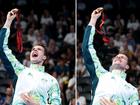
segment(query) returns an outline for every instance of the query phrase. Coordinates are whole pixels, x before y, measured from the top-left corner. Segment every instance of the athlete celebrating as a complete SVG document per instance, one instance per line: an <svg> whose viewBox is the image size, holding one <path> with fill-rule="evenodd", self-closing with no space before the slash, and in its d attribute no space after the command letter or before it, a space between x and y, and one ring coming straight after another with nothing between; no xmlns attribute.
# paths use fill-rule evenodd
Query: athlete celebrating
<svg viewBox="0 0 140 105"><path fill-rule="evenodd" d="M46 53L45 47L42 45L37 45L32 48L30 55L31 64L30 67L26 67L19 62L12 53L12 52L8 47L8 38L10 34L10 27L13 21L17 15L18 9L12 9L12 10L8 12L6 21L3 27L0 31L0 56L8 72L16 71L14 72L17 74L18 78L16 85L14 96L13 100L12 105L53 105L61 105L60 90L57 80L53 77L47 73L44 72L44 66L42 66L42 65L47 58Z"/></svg>
<svg viewBox="0 0 140 105"><path fill-rule="evenodd" d="M110 68L110 72L109 72L103 68L96 54L96 50L95 52L93 41L94 41L95 29L96 22L97 20L101 15L103 8L99 7L101 8L98 8L92 12L90 21L86 29L85 30L82 46L83 55L86 67L90 74L92 81L92 89L95 94L93 94L93 96L92 105L101 105L103 101L100 99L104 98L110 100L111 100L117 104L118 105L138 105L138 94L137 89L130 84L124 79L126 79L126 75L125 71L129 69L128 61L128 57L125 54L121 53L115 56L112 62L112 64Z"/></svg>

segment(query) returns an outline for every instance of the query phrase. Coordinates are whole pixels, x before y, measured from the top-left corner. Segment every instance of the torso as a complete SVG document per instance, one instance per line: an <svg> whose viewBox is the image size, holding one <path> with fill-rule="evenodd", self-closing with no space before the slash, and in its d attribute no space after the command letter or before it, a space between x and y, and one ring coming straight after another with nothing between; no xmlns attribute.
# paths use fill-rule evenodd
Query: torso
<svg viewBox="0 0 140 105"><path fill-rule="evenodd" d="M15 94L14 99L17 100L17 98L21 98L19 97L21 93L27 93L35 98L35 100L39 101L40 100L45 101L43 102L47 101L48 96L47 92L49 89L52 83L51 81L53 80L53 77L46 73L37 71L35 70L31 70L30 68L26 68L26 70L23 70L18 76L18 78L16 86ZM20 99L19 99L19 100L23 101Z"/></svg>
<svg viewBox="0 0 140 105"><path fill-rule="evenodd" d="M118 105L129 105L129 99L132 93L134 92L134 93L136 92L136 88L135 88L130 84L125 81L125 80L118 76L113 75L113 74L109 72L107 73L106 73L99 78L99 80L96 90L95 94L96 94L94 98L95 102L97 101L99 104L98 100L99 102L99 97L104 97L117 101L119 104L119 100L121 104Z"/></svg>

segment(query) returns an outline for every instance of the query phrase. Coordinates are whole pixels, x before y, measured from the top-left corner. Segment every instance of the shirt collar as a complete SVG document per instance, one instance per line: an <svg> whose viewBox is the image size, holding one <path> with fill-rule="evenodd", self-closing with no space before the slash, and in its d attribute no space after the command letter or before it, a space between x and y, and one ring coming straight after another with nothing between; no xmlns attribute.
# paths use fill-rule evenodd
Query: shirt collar
<svg viewBox="0 0 140 105"><path fill-rule="evenodd" d="M126 79L126 73L124 71L116 70L112 70L112 74L116 75L122 78L122 79Z"/></svg>
<svg viewBox="0 0 140 105"><path fill-rule="evenodd" d="M45 68L46 67L35 64L31 64L30 67L31 68L38 71L43 72L45 71Z"/></svg>

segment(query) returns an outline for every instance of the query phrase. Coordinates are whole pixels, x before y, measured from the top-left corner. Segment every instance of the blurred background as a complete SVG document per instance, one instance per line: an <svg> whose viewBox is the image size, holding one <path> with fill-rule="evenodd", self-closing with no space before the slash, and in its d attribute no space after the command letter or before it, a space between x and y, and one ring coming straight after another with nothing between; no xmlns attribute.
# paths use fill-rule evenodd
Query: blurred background
<svg viewBox="0 0 140 105"><path fill-rule="evenodd" d="M140 21L140 17L139 13L140 7L140 1L138 0L77 0L77 70L77 97L79 102L87 105L91 102L92 97L91 84L90 76L88 72L85 67L83 58L82 57L81 45L82 43L84 31L85 28L89 22L89 21L92 11L98 7L104 7L105 22L102 28L106 34L106 36L110 39L110 43L104 43L102 39L102 35L97 34L95 37L95 49L96 49L98 53L97 54L102 64L105 69L109 70L109 66L111 65L112 59L118 52L122 51L126 53L129 58L129 62L130 68L127 72L127 81L136 87L140 87ZM98 23L101 23L101 17L97 22L97 24L96 28L100 27Z"/></svg>
<svg viewBox="0 0 140 105"><path fill-rule="evenodd" d="M48 54L49 58L49 60L44 64L46 68L46 72L49 73L55 77L58 81L61 89L62 105L68 105L71 99L73 99L75 95L74 92L75 81L74 77L75 61L75 5L75 1L73 0L19 0L0 0L0 27L2 27L4 23L6 18L7 12L14 8L18 8L20 10L21 14L20 19L20 23L19 23L22 30L23 46L24 48L22 54L17 51L16 35L17 27L17 21L15 20L12 25L11 30L11 34L9 40L9 46L12 50L13 52L16 56L18 60L26 66L30 66L29 54L32 47L34 45L38 43L44 43L47 47ZM16 80L17 78L14 73L7 73L3 65L2 61L0 61L0 105L10 105L14 91Z"/></svg>

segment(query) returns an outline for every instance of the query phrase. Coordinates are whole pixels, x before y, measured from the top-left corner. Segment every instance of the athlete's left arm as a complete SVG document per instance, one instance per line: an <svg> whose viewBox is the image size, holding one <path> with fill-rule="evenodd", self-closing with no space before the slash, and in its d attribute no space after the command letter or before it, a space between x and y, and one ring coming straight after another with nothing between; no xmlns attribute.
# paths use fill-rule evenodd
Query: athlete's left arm
<svg viewBox="0 0 140 105"><path fill-rule="evenodd" d="M139 103L139 96L137 90L135 93L135 90L134 90L132 95L130 96L129 100L130 104L128 105L138 105Z"/></svg>
<svg viewBox="0 0 140 105"><path fill-rule="evenodd" d="M49 100L48 101L48 105L61 105L61 97L59 85L57 81L58 80L51 81L53 82L53 83L48 92Z"/></svg>

